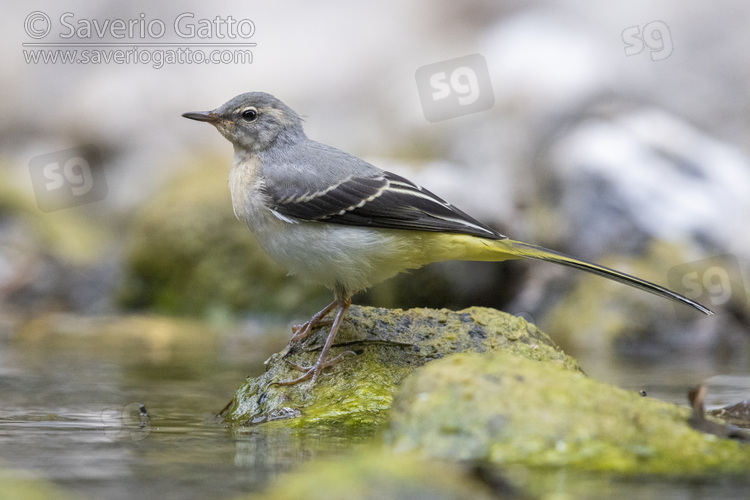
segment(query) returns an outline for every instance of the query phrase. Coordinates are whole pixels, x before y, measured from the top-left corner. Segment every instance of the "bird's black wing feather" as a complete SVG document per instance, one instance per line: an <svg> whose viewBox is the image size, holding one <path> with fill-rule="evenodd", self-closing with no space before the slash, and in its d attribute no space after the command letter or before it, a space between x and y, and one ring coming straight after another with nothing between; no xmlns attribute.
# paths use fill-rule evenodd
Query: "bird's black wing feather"
<svg viewBox="0 0 750 500"><path fill-rule="evenodd" d="M505 237L430 192L406 179L390 172L383 172L379 175L369 176L351 176L320 191L312 192L296 192L288 186L284 189L265 190L273 205L273 209L284 217L310 221L359 226L438 232L460 233L500 240Z"/></svg>

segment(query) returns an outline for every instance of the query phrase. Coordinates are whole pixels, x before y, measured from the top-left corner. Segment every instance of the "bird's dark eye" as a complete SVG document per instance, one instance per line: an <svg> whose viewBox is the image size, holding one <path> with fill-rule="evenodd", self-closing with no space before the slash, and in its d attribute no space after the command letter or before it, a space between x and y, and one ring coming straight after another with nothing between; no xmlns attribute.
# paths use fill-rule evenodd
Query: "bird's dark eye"
<svg viewBox="0 0 750 500"><path fill-rule="evenodd" d="M241 115L243 119L249 122L252 122L256 120L258 116L258 112L256 108L252 107L251 107L242 111Z"/></svg>

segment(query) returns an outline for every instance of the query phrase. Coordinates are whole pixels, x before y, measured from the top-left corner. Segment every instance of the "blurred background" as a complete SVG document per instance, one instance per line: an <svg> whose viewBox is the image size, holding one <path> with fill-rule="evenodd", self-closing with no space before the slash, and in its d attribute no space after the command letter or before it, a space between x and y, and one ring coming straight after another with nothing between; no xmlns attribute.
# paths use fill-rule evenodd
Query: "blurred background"
<svg viewBox="0 0 750 500"><path fill-rule="evenodd" d="M749 111L750 34L744 27L750 7L740 1L682 2L465 1L271 2L153 3L67 1L5 4L2 20L2 110L0 145L0 299L5 336L40 316L65 313L66 317L144 313L194 317L220 324L270 316L286 321L305 318L329 301L329 292L300 283L265 258L242 223L234 220L226 180L232 157L232 147L211 127L180 118L182 112L214 109L235 95L252 90L273 93L305 118L307 135L415 180L503 233L621 269L683 292L717 310L716 318L701 318L664 300L582 273L538 262L436 264L380 285L354 299L357 303L391 307L447 307L490 306L525 316L574 353L590 351L634 359L685 359L733 370L746 368L748 335L747 272L750 255L750 128ZM451 79L455 59L476 54L471 70L485 79ZM449 99L436 105L434 81L420 79L419 69L429 77L444 71ZM454 99L477 91L482 109L468 111ZM223 50L223 62L199 63L195 51ZM106 62L116 51L131 52L130 59ZM50 59L75 50L75 63ZM437 120L429 107L446 105Z"/></svg>

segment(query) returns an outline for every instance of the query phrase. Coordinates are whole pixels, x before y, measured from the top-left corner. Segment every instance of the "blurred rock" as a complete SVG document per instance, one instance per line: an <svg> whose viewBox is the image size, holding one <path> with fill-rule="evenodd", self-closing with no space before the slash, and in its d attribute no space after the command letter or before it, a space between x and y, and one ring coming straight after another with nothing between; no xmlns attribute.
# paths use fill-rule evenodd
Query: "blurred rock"
<svg viewBox="0 0 750 500"><path fill-rule="evenodd" d="M3 485L3 497L10 499L41 500L53 498L61 500L71 500L80 496L64 488L60 485L41 476L40 472L28 470L21 470L11 464L1 462L2 468L0 471L0 481Z"/></svg>
<svg viewBox="0 0 750 500"><path fill-rule="evenodd" d="M688 254L734 247L750 255L750 238L738 233L750 216L750 160L738 150L700 131L684 120L661 109L608 100L583 110L575 122L557 131L547 153L546 170L543 174L541 192L551 196L541 197L558 210L559 235L570 250L584 257L595 257L608 251L626 254L639 253L650 239L682 243ZM575 240L565 241L564 234L576 234Z"/></svg>
<svg viewBox="0 0 750 500"><path fill-rule="evenodd" d="M589 276L534 267L522 294L513 301L509 309L527 311L567 347L590 349L593 345L612 350L614 340L623 354L650 357L701 352L706 355L729 352L740 358L747 352L750 310L741 270L750 264L750 242L741 228L750 217L750 161L738 150L707 135L676 116L659 109L611 99L591 103L550 137L534 170L539 181L530 214L543 245L613 267L674 289L713 308L720 318L702 319L661 299ZM730 248L730 261L721 261ZM709 268L702 261L711 260Z"/></svg>
<svg viewBox="0 0 750 500"><path fill-rule="evenodd" d="M107 228L83 215L74 208L50 213L42 213L35 203L0 179L0 309L7 313L25 316L40 314L49 311L68 311L91 314L111 311L114 301L114 292L119 275L118 254L112 246L112 235Z"/></svg>
<svg viewBox="0 0 750 500"><path fill-rule="evenodd" d="M501 308L516 296L523 284L525 265L519 262L501 263L448 261L432 264L416 270L407 271L368 290L354 297L354 301L359 304L386 307L397 307L401 308L422 307L459 309L476 306Z"/></svg>
<svg viewBox="0 0 750 500"><path fill-rule="evenodd" d="M29 347L33 346L48 350L68 350L85 349L90 352L96 352L102 360L111 356L119 358L126 354L130 363L139 367L143 372L140 376L149 377L153 380L169 374L158 374L159 369L163 364L182 365L186 368L180 372L186 378L199 378L202 372L212 368L205 365L216 358L215 352L221 349L222 338L216 327L198 320L150 315L107 315L89 316L66 313L41 314L17 328L15 340ZM265 345L267 341L261 337L253 339L261 346Z"/></svg>
<svg viewBox="0 0 750 500"><path fill-rule="evenodd" d="M342 498L354 500L382 499L403 500L456 500L469 499L484 500L508 498L519 498L508 492L493 492L466 468L459 465L445 462L421 460L417 457L404 454L398 455L383 452L378 449L370 448L335 460L319 461L306 464L299 470L276 479L260 493L241 498L248 500L272 498L276 500L324 500Z"/></svg>
<svg viewBox="0 0 750 500"><path fill-rule="evenodd" d="M321 287L305 285L295 278L291 278L262 251L244 223L237 220L232 210L227 181L228 169L208 161L198 168L173 180L137 213L134 219L127 246L125 282L121 294L121 302L126 308L149 309L166 313L204 315L215 313L270 312L287 314L315 309L310 304L330 301L330 293Z"/></svg>
<svg viewBox="0 0 750 500"><path fill-rule="evenodd" d="M710 414L740 428L750 429L750 399L745 399L743 401L714 410L711 411Z"/></svg>

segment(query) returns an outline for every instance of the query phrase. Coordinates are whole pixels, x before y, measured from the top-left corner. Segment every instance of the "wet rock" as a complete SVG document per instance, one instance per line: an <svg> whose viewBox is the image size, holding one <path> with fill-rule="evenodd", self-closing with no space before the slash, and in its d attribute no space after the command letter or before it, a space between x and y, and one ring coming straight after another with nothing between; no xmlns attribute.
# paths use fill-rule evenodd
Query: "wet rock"
<svg viewBox="0 0 750 500"><path fill-rule="evenodd" d="M573 372L580 372L577 362L562 352L545 334L523 319L493 309L473 308L457 311L425 309L392 310L353 306L349 311L331 352L332 357L348 349L356 354L327 369L311 389L306 382L293 386L279 386L272 383L293 379L299 375L287 361L307 366L316 360L328 330L325 326L310 337L303 346L294 346L271 356L267 362L267 371L260 377L248 379L237 391L234 398L221 414L225 421L247 425L279 420L286 426L364 426L382 423L401 382L417 368L428 362L459 352L485 353L500 350L516 356L547 362Z"/></svg>
<svg viewBox="0 0 750 500"><path fill-rule="evenodd" d="M481 354L467 353L449 357L426 366L405 381L394 402L386 441L399 451L420 453L425 456L458 460L476 460L498 465L519 464L544 467L573 466L578 470L670 474L746 471L750 463L750 447L734 440L720 439L692 429L688 423L691 414L688 409L642 397L638 394L597 382L576 371L566 370L549 363L539 363L503 352Z"/></svg>
<svg viewBox="0 0 750 500"><path fill-rule="evenodd" d="M727 421L736 426L747 429L750 429L750 399L746 399L742 401L710 412L708 412L712 415Z"/></svg>
<svg viewBox="0 0 750 500"><path fill-rule="evenodd" d="M750 442L750 435L735 425L728 424L707 418L704 403L707 387L704 383L698 386L690 391L688 396L693 412L689 420L691 427L702 432L724 438L734 439L745 442ZM738 411L737 405L725 409L729 418L742 413L742 411Z"/></svg>

